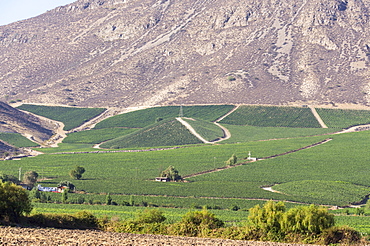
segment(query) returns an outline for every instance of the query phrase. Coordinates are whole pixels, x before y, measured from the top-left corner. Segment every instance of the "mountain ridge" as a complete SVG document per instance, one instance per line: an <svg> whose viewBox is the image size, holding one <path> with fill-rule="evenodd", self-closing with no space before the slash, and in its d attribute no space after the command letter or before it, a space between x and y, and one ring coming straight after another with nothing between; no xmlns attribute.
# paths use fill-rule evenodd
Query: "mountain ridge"
<svg viewBox="0 0 370 246"><path fill-rule="evenodd" d="M222 1L135 0L131 1L111 0L80 0L71 4L57 8L37 17L0 27L0 79L4 85L0 95L5 101L19 99L27 102L99 107L120 107L183 104L217 104L221 103L244 104L272 104L276 105L303 104L351 104L368 105L370 101L369 67L370 47L368 26L370 17L369 10L370 4L361 0L356 1L318 0L312 1L250 0L242 2L234 0Z"/></svg>

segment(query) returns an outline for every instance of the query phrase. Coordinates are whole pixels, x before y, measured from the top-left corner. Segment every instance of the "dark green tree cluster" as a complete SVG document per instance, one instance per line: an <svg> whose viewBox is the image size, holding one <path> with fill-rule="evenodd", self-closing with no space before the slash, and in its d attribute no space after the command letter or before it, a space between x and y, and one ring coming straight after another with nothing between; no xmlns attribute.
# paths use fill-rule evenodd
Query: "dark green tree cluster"
<svg viewBox="0 0 370 246"><path fill-rule="evenodd" d="M37 172L33 171L29 171L25 173L23 177L23 183L27 185L32 188L33 188L35 184L37 181L39 174Z"/></svg>
<svg viewBox="0 0 370 246"><path fill-rule="evenodd" d="M172 181L177 181L182 180L181 176L180 176L178 171L173 167L175 166L169 166L168 168L161 172L160 176L162 177L166 177L170 179Z"/></svg>
<svg viewBox="0 0 370 246"><path fill-rule="evenodd" d="M228 166L232 166L236 164L237 162L237 156L234 154L224 163Z"/></svg>
<svg viewBox="0 0 370 246"><path fill-rule="evenodd" d="M9 175L1 173L0 176L0 180L3 182L11 182L15 184L19 184L20 183L19 179L12 175Z"/></svg>
<svg viewBox="0 0 370 246"><path fill-rule="evenodd" d="M326 208L313 205L307 206L299 206L286 210L284 202L277 202L269 201L262 207L258 205L250 209L250 214L248 218L250 225L248 234L253 236L254 240L288 242L305 242L312 243L316 242L333 243L343 242L343 240L348 240L348 237L355 241L359 240L360 236L357 232L349 228L334 227L334 215L329 213ZM340 231L346 230L346 234Z"/></svg>
<svg viewBox="0 0 370 246"><path fill-rule="evenodd" d="M80 166L76 166L74 170L73 168L69 173L70 177L80 180L78 179L81 179L83 173L85 173L85 168Z"/></svg>
<svg viewBox="0 0 370 246"><path fill-rule="evenodd" d="M28 195L26 190L19 186L11 182L4 182L0 181L0 219L5 221L12 222L18 222L20 217L31 212L32 208L31 202Z"/></svg>

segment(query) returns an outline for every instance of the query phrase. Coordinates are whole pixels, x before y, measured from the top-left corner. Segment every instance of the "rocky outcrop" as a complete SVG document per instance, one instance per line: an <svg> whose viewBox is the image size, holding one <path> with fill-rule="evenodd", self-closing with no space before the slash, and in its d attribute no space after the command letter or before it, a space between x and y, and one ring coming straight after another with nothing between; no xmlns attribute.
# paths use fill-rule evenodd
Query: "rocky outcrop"
<svg viewBox="0 0 370 246"><path fill-rule="evenodd" d="M163 104L237 103L267 104L316 103L346 103L370 105L369 61L370 57L369 2L362 0L283 0L265 0L229 1L213 0L209 1L195 0L79 0L74 3L60 7L34 18L0 27L0 79L3 85L0 95L8 100L22 99L26 102L53 103L86 106L121 107Z"/></svg>

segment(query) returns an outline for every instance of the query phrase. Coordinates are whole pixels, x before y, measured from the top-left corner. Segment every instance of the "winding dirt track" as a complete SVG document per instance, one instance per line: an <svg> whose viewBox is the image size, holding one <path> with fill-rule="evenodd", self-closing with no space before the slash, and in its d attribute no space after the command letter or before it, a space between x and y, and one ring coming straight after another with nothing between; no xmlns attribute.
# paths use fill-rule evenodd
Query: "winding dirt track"
<svg viewBox="0 0 370 246"><path fill-rule="evenodd" d="M66 246L76 246L87 245L91 246L104 245L109 245L152 246L158 246L162 245L173 246L222 246L232 246L236 245L243 246L300 246L304 244L288 244L265 242L258 242L234 240L215 239L179 237L156 235L149 235L105 232L90 230L85 230L45 229L24 228L14 227L0 227L0 245L8 246L9 245L36 246L40 245L57 246L63 245Z"/></svg>

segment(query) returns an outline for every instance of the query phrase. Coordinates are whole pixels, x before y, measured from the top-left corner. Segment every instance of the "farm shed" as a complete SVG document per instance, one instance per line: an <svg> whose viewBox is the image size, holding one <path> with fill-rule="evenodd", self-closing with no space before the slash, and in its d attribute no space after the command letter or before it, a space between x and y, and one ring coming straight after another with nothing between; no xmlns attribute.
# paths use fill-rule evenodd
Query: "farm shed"
<svg viewBox="0 0 370 246"><path fill-rule="evenodd" d="M171 180L167 177L157 177L156 176L155 181L162 182L168 182Z"/></svg>

